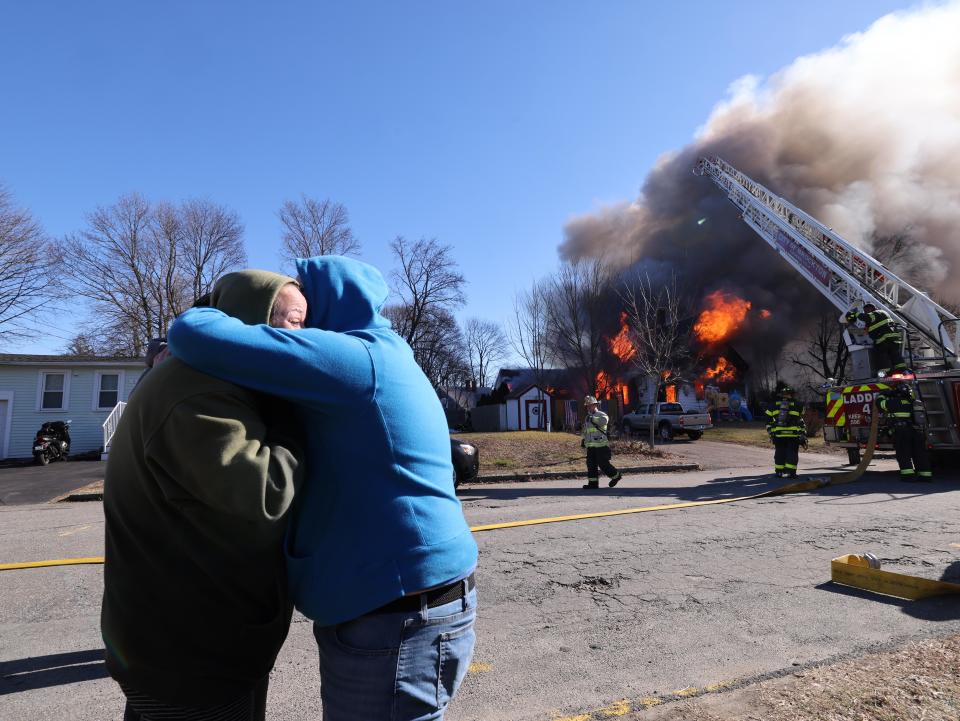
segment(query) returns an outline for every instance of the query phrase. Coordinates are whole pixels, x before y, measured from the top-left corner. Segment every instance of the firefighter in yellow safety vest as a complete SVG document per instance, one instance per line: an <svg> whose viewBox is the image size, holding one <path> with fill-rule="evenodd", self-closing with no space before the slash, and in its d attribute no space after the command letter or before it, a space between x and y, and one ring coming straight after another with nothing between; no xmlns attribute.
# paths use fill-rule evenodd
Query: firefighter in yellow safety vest
<svg viewBox="0 0 960 721"><path fill-rule="evenodd" d="M795 400L793 388L782 383L778 390L778 398L766 410L767 423L766 430L775 448L774 466L776 477L796 478L800 445L806 446L806 429L802 414L802 405Z"/></svg>
<svg viewBox="0 0 960 721"><path fill-rule="evenodd" d="M586 458L588 479L583 489L599 489L599 470L603 471L610 479L608 485L615 487L622 477L621 473L610 463L611 453L607 431L609 420L608 414L598 410L598 400L593 396L587 395L584 400L586 412L582 427L583 441L587 454Z"/></svg>

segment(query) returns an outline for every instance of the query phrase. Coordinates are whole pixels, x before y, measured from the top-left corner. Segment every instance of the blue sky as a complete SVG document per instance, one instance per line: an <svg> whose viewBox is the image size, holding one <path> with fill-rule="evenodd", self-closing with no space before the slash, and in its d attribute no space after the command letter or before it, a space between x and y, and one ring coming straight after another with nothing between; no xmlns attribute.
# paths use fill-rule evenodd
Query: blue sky
<svg viewBox="0 0 960 721"><path fill-rule="evenodd" d="M468 306L459 315L506 321L515 291L554 268L565 221L610 203L633 199L657 155L687 144L731 82L746 74L768 75L800 56L830 47L888 12L913 4L883 0L772 2L423 2L82 2L4 3L0 24L0 70L5 108L0 112L0 181L56 236L83 228L85 214L134 190L154 200L206 197L235 209L245 224L249 263L256 267L277 268L280 228L275 213L283 201L301 193L345 203L366 260L388 272L392 266L388 245L395 235L436 237L451 245L468 281ZM64 346L58 338L21 346L24 352L56 352Z"/></svg>

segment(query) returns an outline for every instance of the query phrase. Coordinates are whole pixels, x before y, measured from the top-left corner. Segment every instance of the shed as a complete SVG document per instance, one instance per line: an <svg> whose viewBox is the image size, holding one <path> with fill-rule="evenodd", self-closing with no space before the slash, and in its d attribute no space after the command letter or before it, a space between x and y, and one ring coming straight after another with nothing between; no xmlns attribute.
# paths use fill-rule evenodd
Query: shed
<svg viewBox="0 0 960 721"><path fill-rule="evenodd" d="M536 430L551 431L551 419L547 409L551 399L550 393L536 385L529 385L509 394L506 400L507 430Z"/></svg>

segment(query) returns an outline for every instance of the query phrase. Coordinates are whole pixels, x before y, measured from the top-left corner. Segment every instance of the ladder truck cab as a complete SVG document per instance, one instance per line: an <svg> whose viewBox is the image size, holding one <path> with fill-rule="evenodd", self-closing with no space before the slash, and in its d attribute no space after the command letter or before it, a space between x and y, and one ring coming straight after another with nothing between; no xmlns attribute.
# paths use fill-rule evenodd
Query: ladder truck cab
<svg viewBox="0 0 960 721"><path fill-rule="evenodd" d="M839 379L826 390L825 441L848 448L849 462L858 462L867 440L877 395L890 391L898 384L908 384L913 395L915 416L925 428L927 445L935 461L960 448L960 319L866 253L852 245L829 228L718 157L703 157L698 160L693 173L710 178L739 210L742 219L838 309L852 364L849 380ZM895 329L901 333L903 356L909 370L883 375L873 345L864 323L846 324L848 311L860 309L870 303L889 317ZM877 449L893 449L891 433L882 424Z"/></svg>

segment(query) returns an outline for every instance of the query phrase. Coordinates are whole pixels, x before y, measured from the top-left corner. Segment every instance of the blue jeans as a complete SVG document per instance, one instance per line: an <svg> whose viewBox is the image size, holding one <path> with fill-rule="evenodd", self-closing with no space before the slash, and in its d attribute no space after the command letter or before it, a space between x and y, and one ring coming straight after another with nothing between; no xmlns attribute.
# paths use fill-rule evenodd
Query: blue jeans
<svg viewBox="0 0 960 721"><path fill-rule="evenodd" d="M324 721L426 721L441 720L449 703L456 693L468 669L475 642L476 592L475 587L465 597L434 608L426 608L423 600L420 611L371 614L337 625L322 627L314 625L314 633L318 644Z"/></svg>

